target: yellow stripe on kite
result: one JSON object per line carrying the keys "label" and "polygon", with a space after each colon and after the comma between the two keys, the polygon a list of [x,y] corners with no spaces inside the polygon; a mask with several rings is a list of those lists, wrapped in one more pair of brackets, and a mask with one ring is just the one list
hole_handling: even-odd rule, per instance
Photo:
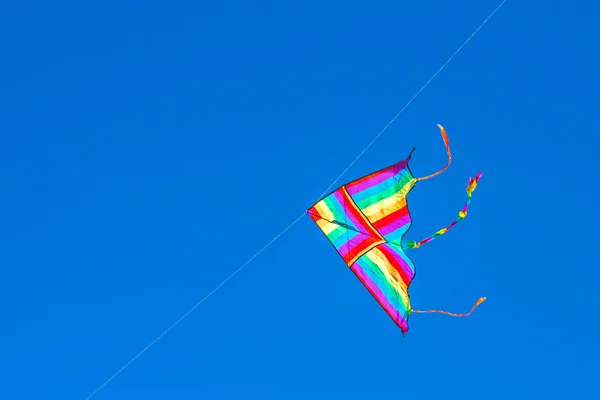
{"label": "yellow stripe on kite", "polygon": [[375,264],[376,264],[385,276],[387,280],[396,290],[403,299],[404,304],[410,304],[407,292],[406,286],[397,270],[392,266],[384,255],[378,248],[375,248],[365,255]]}

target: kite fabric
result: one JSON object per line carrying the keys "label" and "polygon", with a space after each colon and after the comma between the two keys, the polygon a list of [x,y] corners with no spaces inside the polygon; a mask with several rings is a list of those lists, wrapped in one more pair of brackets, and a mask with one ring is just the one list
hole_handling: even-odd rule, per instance
{"label": "kite fabric", "polygon": [[408,289],[415,275],[415,266],[406,252],[419,247],[444,234],[465,217],[474,191],[481,176],[481,172],[474,178],[470,178],[467,188],[467,201],[455,221],[431,236],[420,241],[403,241],[404,236],[410,228],[412,222],[407,203],[407,196],[417,182],[439,175],[450,165],[452,157],[446,132],[442,126],[438,125],[443,138],[448,156],[448,163],[440,171],[422,178],[415,178],[410,170],[409,163],[414,148],[405,160],[341,186],[314,204],[307,212],[351,270],[392,319],[400,328],[405,335],[408,330],[408,316],[414,312],[437,312],[455,316],[468,316],[486,298],[480,298],[469,314],[455,314],[437,310],[418,311],[412,309]]}

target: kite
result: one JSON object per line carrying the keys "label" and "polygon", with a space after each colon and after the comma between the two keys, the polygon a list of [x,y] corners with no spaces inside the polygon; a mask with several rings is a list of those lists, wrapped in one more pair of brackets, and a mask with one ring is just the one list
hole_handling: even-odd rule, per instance
{"label": "kite", "polygon": [[420,178],[414,178],[409,166],[413,148],[406,159],[341,186],[315,203],[307,212],[350,269],[402,331],[404,336],[408,331],[408,319],[411,313],[441,313],[453,316],[468,316],[487,298],[481,297],[468,314],[456,314],[438,310],[425,310],[421,311],[412,309],[408,289],[415,275],[415,265],[406,252],[420,247],[445,233],[466,217],[473,193],[481,177],[481,173],[470,179],[466,189],[467,201],[455,220],[448,226],[439,230],[434,234],[418,242],[402,240],[412,224],[407,202],[407,196],[417,182],[437,176],[447,169],[452,159],[447,133],[442,126],[438,125],[445,145],[448,158],[447,164],[436,173]]}

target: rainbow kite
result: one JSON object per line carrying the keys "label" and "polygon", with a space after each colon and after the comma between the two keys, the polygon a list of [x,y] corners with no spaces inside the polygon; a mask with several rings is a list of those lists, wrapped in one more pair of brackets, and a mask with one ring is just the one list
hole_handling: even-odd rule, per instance
{"label": "rainbow kite", "polygon": [[470,178],[467,188],[467,201],[455,220],[449,226],[418,242],[402,240],[411,225],[411,218],[407,203],[407,196],[418,181],[428,179],[441,173],[451,164],[452,156],[446,131],[439,125],[449,159],[446,166],[434,174],[421,178],[414,178],[409,166],[412,151],[405,160],[341,186],[314,204],[307,212],[327,238],[351,270],[405,334],[408,330],[408,317],[413,312],[438,312],[453,316],[467,316],[486,299],[480,298],[468,314],[455,314],[439,310],[418,311],[411,308],[408,290],[415,273],[415,266],[405,251],[417,248],[445,233],[466,216],[471,197],[481,176],[481,172],[474,178]]}

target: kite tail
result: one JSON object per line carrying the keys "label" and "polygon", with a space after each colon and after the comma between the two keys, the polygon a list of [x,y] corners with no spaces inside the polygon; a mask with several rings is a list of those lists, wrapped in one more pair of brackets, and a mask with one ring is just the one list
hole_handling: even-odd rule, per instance
{"label": "kite tail", "polygon": [[427,243],[431,241],[437,237],[442,235],[455,226],[459,222],[467,216],[468,207],[470,206],[473,191],[476,189],[478,182],[482,175],[481,171],[475,178],[470,178],[466,191],[467,193],[467,199],[462,209],[459,213],[457,218],[448,226],[439,230],[434,234],[418,242],[412,241],[406,241],[405,243],[406,249],[413,249],[418,248],[422,245]]}
{"label": "kite tail", "polygon": [[448,137],[446,132],[444,128],[439,124],[438,124],[446,149],[446,150],[448,157],[448,161],[447,163],[442,169],[435,173],[421,178],[417,178],[417,181],[425,180],[436,176],[440,174],[446,170],[449,166],[451,163],[452,159],[452,155],[450,149]]}
{"label": "kite tail", "polygon": [[455,317],[465,317],[470,316],[477,307],[486,300],[486,297],[482,297],[478,299],[478,300],[472,308],[470,312],[465,314],[457,313],[451,313],[447,311],[439,310],[411,310],[411,313],[439,313]]}

